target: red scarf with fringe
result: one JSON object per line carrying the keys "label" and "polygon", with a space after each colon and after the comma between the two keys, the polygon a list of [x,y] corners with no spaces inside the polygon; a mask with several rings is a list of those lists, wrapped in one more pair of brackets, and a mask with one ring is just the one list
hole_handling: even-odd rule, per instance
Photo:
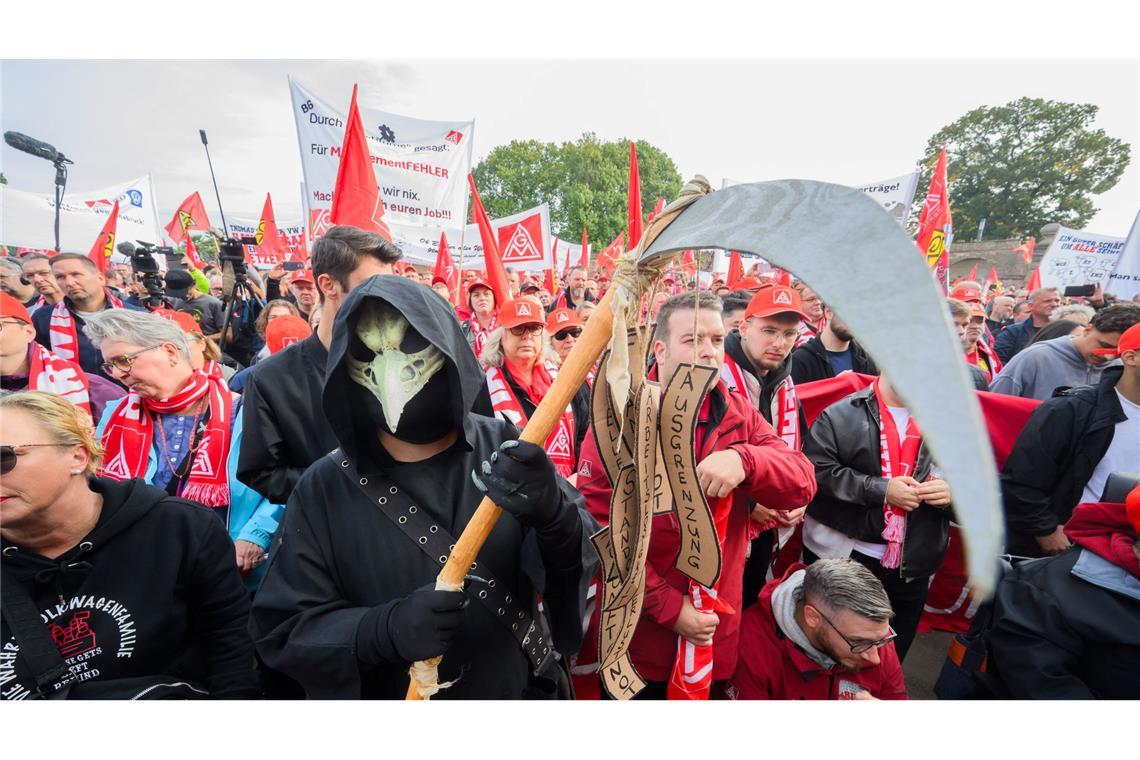
{"label": "red scarf with fringe", "polygon": [[[904,438],[900,446],[900,436],[893,416],[881,393],[879,381],[874,382],[874,394],[880,418],[881,475],[886,478],[905,476],[913,477],[919,451],[922,441],[920,432],[913,416],[909,416]],[[881,561],[882,567],[895,568],[901,565],[902,548],[906,530],[906,511],[885,501],[883,506],[885,527],[882,536],[887,543],[887,549]]]}

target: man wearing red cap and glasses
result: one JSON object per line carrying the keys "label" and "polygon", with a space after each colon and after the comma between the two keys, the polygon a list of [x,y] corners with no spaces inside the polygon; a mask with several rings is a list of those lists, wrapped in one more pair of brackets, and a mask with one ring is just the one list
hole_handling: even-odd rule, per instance
{"label": "man wearing red cap and glasses", "polygon": [[1026,556],[1057,554],[1071,546],[1063,527],[1078,503],[1100,502],[1109,475],[1115,472],[1136,473],[1140,470],[1140,324],[1135,324],[1123,333],[1115,349],[1101,349],[1102,354],[1119,356],[1121,366],[1107,368],[1097,384],[1072,388],[1044,402],[1030,418],[1020,434],[1002,472],[1002,482],[1007,524],[1007,547],[1010,553]]}

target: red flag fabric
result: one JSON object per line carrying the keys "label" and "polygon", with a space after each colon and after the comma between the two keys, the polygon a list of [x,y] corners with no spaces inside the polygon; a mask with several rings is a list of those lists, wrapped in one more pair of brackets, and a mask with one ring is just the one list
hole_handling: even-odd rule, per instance
{"label": "red flag fabric", "polygon": [[588,237],[587,228],[583,227],[582,232],[581,245],[581,249],[579,265],[585,268],[589,271]]}
{"label": "red flag fabric", "polygon": [[1031,237],[1019,246],[1013,249],[1014,253],[1021,255],[1026,264],[1030,264],[1034,255],[1035,241],[1035,237]]}
{"label": "red flag fabric", "polygon": [[625,240],[626,232],[622,231],[618,235],[598,256],[596,263],[597,267],[604,269],[608,272],[612,272],[616,264],[616,261],[623,251]]}
{"label": "red flag fabric", "polygon": [[735,289],[736,285],[744,276],[744,268],[741,256],[739,252],[734,250],[730,252],[730,258],[726,282],[727,286],[731,289]]}
{"label": "red flag fabric", "polygon": [[952,290],[958,286],[963,280],[963,278],[962,277],[958,277],[951,283],[950,288]]}
{"label": "red flag fabric", "polygon": [[450,300],[454,306],[459,304],[459,286],[460,274],[452,259],[448,246],[445,233],[441,232],[437,258],[432,276],[442,278],[446,282],[450,295]]}
{"label": "red flag fabric", "polygon": [[375,232],[391,242],[392,235],[384,219],[385,208],[373,168],[365,134],[357,103],[357,86],[354,85],[329,215],[331,224],[344,224]]}
{"label": "red flag fabric", "polygon": [[187,232],[185,239],[186,242],[185,253],[193,267],[200,270],[205,268],[204,262],[200,258],[198,254],[191,235]]}
{"label": "red flag fabric", "polygon": [[546,271],[544,283],[544,287],[552,296],[556,293],[555,274],[553,269],[547,269]]}
{"label": "red flag fabric", "polygon": [[255,236],[258,246],[266,253],[274,254],[280,263],[285,260],[285,246],[276,226],[270,194],[268,192]]}
{"label": "red flag fabric", "polygon": [[774,270],[774,283],[778,285],[789,287],[792,285],[791,276],[789,272],[783,269],[776,267]]}
{"label": "red flag fabric", "polygon": [[1042,282],[1040,272],[1040,267],[1035,267],[1030,277],[1026,288],[1031,292],[1042,287]]}
{"label": "red flag fabric", "polygon": [[483,247],[487,281],[495,295],[497,309],[511,299],[509,283],[499,252],[497,236],[491,225],[478,193],[473,176],[469,172],[468,181],[472,196],[472,210],[473,220],[478,226]]}
{"label": "red flag fabric", "polygon": [[693,252],[691,249],[686,249],[683,254],[682,259],[682,270],[687,278],[691,278],[695,276],[696,272],[696,265]]}
{"label": "red flag fabric", "polygon": [[978,265],[976,262],[966,277],[966,280],[971,281],[976,281],[977,275]]}
{"label": "red flag fabric", "polygon": [[631,250],[635,248],[640,240],[643,232],[642,204],[638,164],[635,143],[630,140],[630,152],[629,183],[627,205],[627,217],[628,245]]}
{"label": "red flag fabric", "polygon": [[97,265],[101,273],[106,273],[108,261],[115,250],[117,219],[119,207],[117,199],[113,205],[107,220],[88,254],[88,258]]}
{"label": "red flag fabric", "polygon": [[194,193],[185,199],[176,211],[173,218],[165,228],[166,232],[175,245],[181,244],[188,230],[198,230],[202,231],[209,230],[210,226],[202,200],[198,192]]}
{"label": "red flag fabric", "polygon": [[988,300],[991,286],[997,285],[997,289],[993,292],[995,296],[1001,293],[1001,284],[996,272],[996,265],[991,265],[991,268],[987,276],[985,284],[984,283],[985,296]]}
{"label": "red flag fabric", "polygon": [[665,199],[662,197],[658,197],[653,210],[649,215],[647,219],[647,223],[651,221],[659,215],[664,209],[665,205]]}
{"label": "red flag fabric", "polygon": [[933,271],[944,293],[948,292],[948,272],[949,268],[948,249],[952,228],[947,181],[947,154],[944,146],[938,159],[920,215],[916,244],[926,257],[928,264]]}

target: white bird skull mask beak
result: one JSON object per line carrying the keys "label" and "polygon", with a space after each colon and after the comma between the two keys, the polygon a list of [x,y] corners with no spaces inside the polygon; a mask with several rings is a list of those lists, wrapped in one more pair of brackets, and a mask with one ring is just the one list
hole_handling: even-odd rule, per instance
{"label": "white bird skull mask beak", "polygon": [[[406,406],[444,366],[446,358],[440,349],[428,343],[414,331],[408,336],[410,324],[400,312],[384,301],[369,299],[361,305],[354,333],[367,351],[373,354],[370,359],[358,358],[350,348],[347,357],[348,374],[351,380],[370,391],[381,405],[389,431],[395,433]],[[404,346],[405,338],[415,338],[411,342],[427,344],[422,349],[411,351],[414,346]]]}

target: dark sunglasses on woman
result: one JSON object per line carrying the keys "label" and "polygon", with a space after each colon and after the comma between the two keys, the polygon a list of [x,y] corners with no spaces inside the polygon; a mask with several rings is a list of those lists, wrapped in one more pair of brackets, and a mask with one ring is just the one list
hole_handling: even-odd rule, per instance
{"label": "dark sunglasses on woman", "polygon": [[582,334],[582,328],[577,327],[557,331],[553,336],[555,340],[560,341],[566,340],[570,335],[576,339]]}
{"label": "dark sunglasses on woman", "polygon": [[50,446],[56,447],[63,446],[68,446],[71,444],[55,443],[44,443],[42,444],[2,445],[0,448],[0,474],[6,474],[12,471],[15,467],[18,461],[18,457],[26,453],[17,449]]}

